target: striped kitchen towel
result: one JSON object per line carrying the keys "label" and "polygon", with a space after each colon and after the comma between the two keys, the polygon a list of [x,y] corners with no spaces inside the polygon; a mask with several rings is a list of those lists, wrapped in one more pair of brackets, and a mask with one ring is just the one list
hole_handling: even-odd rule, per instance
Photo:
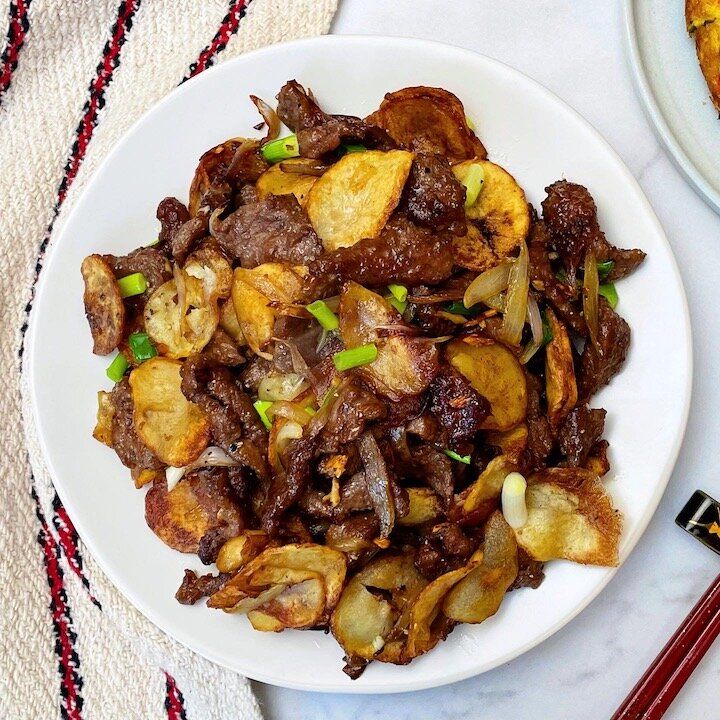
{"label": "striped kitchen towel", "polygon": [[260,718],[260,711],[246,679],[202,659],[163,634],[130,606],[109,582],[86,551],[48,478],[26,413],[27,438],[23,433],[21,387],[23,344],[36,280],[42,271],[44,254],[58,227],[95,168],[133,122],[174,87],[213,64],[262,45],[327,32],[338,0],[0,0],[0,364],[3,379],[0,389],[0,495],[3,515],[0,530],[0,715],[4,720],[99,719],[239,720]]}

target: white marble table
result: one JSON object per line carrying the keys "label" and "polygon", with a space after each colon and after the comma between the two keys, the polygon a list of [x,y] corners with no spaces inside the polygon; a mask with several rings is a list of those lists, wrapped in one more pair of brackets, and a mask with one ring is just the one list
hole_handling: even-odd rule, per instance
{"label": "white marble table", "polygon": [[[467,719],[478,720],[607,720],[720,568],[720,560],[673,524],[674,516],[696,486],[720,498],[720,463],[718,459],[720,413],[712,409],[720,400],[720,312],[720,219],[693,192],[659,145],[635,95],[625,53],[620,0],[343,0],[333,26],[333,33],[402,35],[439,40],[475,50],[510,64],[547,86],[582,114],[606,137],[640,182],[655,209],[675,251],[688,295],[695,338],[694,398],[685,442],[667,491],[644,537],[605,591],[573,622],[529,653],[484,675],[442,688],[409,694],[377,696],[321,695],[255,685],[268,720],[371,720]],[[696,717],[712,720],[720,719],[720,641],[716,642],[665,717],[680,720]],[[669,337],[665,352],[672,352],[673,339]]]}

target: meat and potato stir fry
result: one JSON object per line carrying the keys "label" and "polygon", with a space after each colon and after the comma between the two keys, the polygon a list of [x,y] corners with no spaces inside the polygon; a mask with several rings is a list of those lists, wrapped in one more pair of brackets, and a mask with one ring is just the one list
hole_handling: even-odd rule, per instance
{"label": "meat and potato stir fry", "polygon": [[[367,119],[326,113],[302,86],[291,80],[279,92],[276,110],[254,97],[268,131],[263,139],[232,138],[202,155],[186,202],[167,197],[158,205],[159,239],[122,257],[94,254],[84,260],[85,303],[95,354],[117,353],[108,369],[113,391],[99,393],[95,438],[114,449],[138,488],[145,486],[146,524],[164,543],[217,569],[203,576],[187,570],[176,596],[179,602],[245,614],[256,630],[326,629],[346,651],[346,672],[355,679],[372,660],[404,664],[431,649],[459,623],[480,623],[497,612],[507,591],[541,584],[544,562],[559,558],[585,564],[616,565],[622,523],[600,478],[610,470],[603,409],[590,407],[592,396],[621,369],[630,344],[630,328],[615,310],[619,298],[614,283],[642,263],[644,252],[613,247],[599,227],[596,206],[586,187],[563,180],[550,184],[539,216],[509,171],[489,159],[458,98],[443,89],[416,87],[390,93]],[[292,133],[279,138],[282,122]]]}

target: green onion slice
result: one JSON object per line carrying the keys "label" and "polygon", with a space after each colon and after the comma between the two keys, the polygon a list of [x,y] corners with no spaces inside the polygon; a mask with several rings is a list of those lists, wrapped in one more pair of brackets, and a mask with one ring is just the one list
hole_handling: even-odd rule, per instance
{"label": "green onion slice", "polygon": [[118,353],[106,370],[106,376],[112,381],[116,383],[120,382],[122,379],[129,366],[128,361],[122,353]]}
{"label": "green onion slice", "polygon": [[400,314],[403,314],[407,306],[407,302],[399,300],[398,298],[392,295],[386,296],[386,299]]}
{"label": "green onion slice", "polygon": [[377,347],[373,342],[359,347],[344,350],[334,354],[333,361],[336,369],[340,372],[364,365],[373,362],[377,357],[378,352]]}
{"label": "green onion slice", "polygon": [[466,124],[468,128],[472,131],[475,131],[476,127],[474,122],[473,121],[470,117],[466,115],[465,118]]}
{"label": "green onion slice", "polygon": [[133,354],[134,358],[137,362],[143,362],[154,357],[158,354],[156,349],[146,332],[135,332],[130,335],[128,339],[128,344]]}
{"label": "green onion slice", "polygon": [[316,409],[309,405],[304,408],[305,412],[312,417],[317,413]]}
{"label": "green onion slice", "polygon": [[456,301],[447,305],[444,310],[449,313],[459,315],[466,317],[473,317],[479,312],[480,308],[477,307],[467,308],[462,301]]}
{"label": "green onion slice", "polygon": [[299,149],[297,136],[294,134],[271,141],[261,146],[261,152],[264,158],[270,163],[275,163],[299,156]]}
{"label": "green onion slice", "polygon": [[405,286],[397,284],[389,284],[388,288],[394,297],[401,302],[406,302],[408,294],[408,290]]}
{"label": "green onion slice", "polygon": [[324,330],[329,331],[336,330],[339,325],[338,318],[324,301],[318,300],[306,306],[306,308],[319,323]]}
{"label": "green onion slice", "polygon": [[157,246],[160,242],[160,235],[153,240],[148,243],[147,243],[146,247],[153,247]]}
{"label": "green onion slice", "polygon": [[461,456],[454,451],[445,448],[444,453],[452,459],[467,465],[469,465],[471,461],[471,456],[469,455]]}
{"label": "green onion slice", "polygon": [[145,292],[147,288],[147,282],[144,274],[139,272],[123,277],[118,280],[121,296],[123,298],[139,295]]}
{"label": "green onion slice", "polygon": [[267,411],[273,403],[269,401],[258,400],[253,403],[253,406],[258,414],[262,422],[266,429],[270,430],[272,426],[271,422],[267,416]]}
{"label": "green onion slice", "polygon": [[364,145],[360,144],[343,144],[342,147],[346,154],[347,153],[365,152],[368,149]]}
{"label": "green onion slice", "polygon": [[598,293],[606,299],[613,311],[617,306],[619,301],[619,297],[614,283],[607,283],[600,285]]}
{"label": "green onion slice", "polygon": [[549,323],[546,316],[545,312],[541,312],[542,320],[542,345],[544,346],[553,340],[553,333]]}
{"label": "green onion slice", "polygon": [[600,279],[603,280],[608,276],[614,267],[615,263],[613,260],[608,260],[606,261],[597,263],[598,273]]}
{"label": "green onion slice", "polygon": [[476,163],[472,163],[469,167],[465,177],[462,182],[466,189],[465,208],[470,208],[475,204],[482,188],[484,181],[484,171],[482,166]]}

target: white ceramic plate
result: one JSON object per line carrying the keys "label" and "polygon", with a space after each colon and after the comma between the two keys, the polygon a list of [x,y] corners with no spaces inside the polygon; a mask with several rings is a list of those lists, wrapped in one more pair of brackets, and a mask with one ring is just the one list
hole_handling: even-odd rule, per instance
{"label": "white ceramic plate", "polygon": [[412,40],[363,37],[326,37],[267,48],[221,65],[183,85],[151,111],[122,140],[95,175],[52,247],[40,284],[31,323],[27,364],[35,413],[46,458],[59,493],[85,543],[111,579],[139,610],[173,637],[212,660],[268,683],[318,691],[395,692],[429,687],[466,678],[514,658],[558,630],[588,604],[613,576],[613,570],[556,562],[550,564],[541,589],[510,593],[497,615],[479,626],[459,626],[441,646],[404,668],[374,663],[357,682],[342,674],[342,651],[332,638],[319,632],[257,633],[244,618],[178,604],[173,597],[185,567],[202,568],[197,559],[166,548],[143,522],[143,492],[134,489],[127,472],[112,452],[92,439],[97,390],[109,385],[104,373],[108,359],[93,357],[82,304],[81,261],[89,252],[124,253],[156,236],[155,206],[166,194],[184,197],[200,153],[230,136],[251,134],[258,118],[247,97],[250,92],[271,100],[285,80],[293,77],[312,88],[327,110],[364,115],[376,107],[386,91],[417,84],[441,86],[458,93],[492,158],[512,171],[537,207],[549,182],[565,177],[587,184],[599,205],[601,222],[611,242],[643,247],[649,258],[639,271],[620,285],[620,309],[635,332],[627,367],[594,402],[608,409],[607,429],[614,472],[608,484],[626,519],[621,551],[624,559],[644,530],[668,481],[683,434],[690,399],[691,353],[689,322],[680,278],[662,229],[633,177],[596,131],[552,94],[518,72],[488,58],[448,46]]}
{"label": "white ceramic plate", "polygon": [[683,0],[625,0],[625,29],[630,63],[633,71],[636,88],[658,136],[668,149],[677,165],[701,195],[716,211],[720,212],[720,120],[710,98],[708,88],[698,63],[694,41],[686,31]]}

